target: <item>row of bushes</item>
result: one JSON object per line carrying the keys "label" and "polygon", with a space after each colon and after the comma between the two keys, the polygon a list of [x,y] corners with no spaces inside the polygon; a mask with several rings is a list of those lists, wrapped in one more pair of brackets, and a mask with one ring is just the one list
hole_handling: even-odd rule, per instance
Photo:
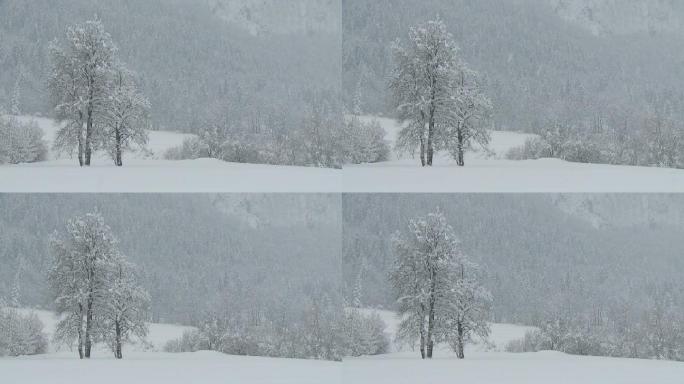
{"label": "row of bushes", "polygon": [[526,140],[522,146],[510,149],[506,156],[510,160],[522,160],[546,158],[557,158],[571,162],[588,163],[610,163],[609,158],[597,143],[575,139],[565,141],[555,149],[549,141],[541,137],[534,137]]}
{"label": "row of bushes", "polygon": [[388,143],[384,140],[385,130],[376,122],[365,122],[355,116],[346,120],[342,127],[316,126],[305,124],[303,128],[285,136],[273,132],[249,133],[237,129],[228,131],[224,128],[209,126],[199,132],[197,136],[186,139],[181,145],[167,150],[164,157],[170,160],[179,160],[205,158],[214,158],[228,162],[262,164],[338,167],[344,164],[372,163],[387,160],[390,150]]}
{"label": "row of bushes", "polygon": [[375,355],[388,352],[390,340],[384,330],[387,325],[376,315],[366,316],[355,310],[349,310],[340,317],[321,317],[309,323],[307,321],[287,326],[277,326],[269,322],[260,325],[232,327],[219,318],[206,321],[196,329],[186,331],[179,339],[168,341],[163,350],[174,353],[211,350],[233,355],[240,355],[331,360],[340,360],[345,356]]}
{"label": "row of bushes", "polygon": [[511,149],[506,155],[507,159],[518,160],[549,158],[557,158],[571,162],[588,163],[599,163],[621,165],[646,166],[677,168],[684,168],[684,130],[674,122],[667,120],[657,120],[656,123],[648,121],[639,131],[631,132],[605,130],[591,131],[583,131],[562,126],[557,126],[533,138],[528,139],[522,146]]}
{"label": "row of bushes", "polygon": [[527,332],[521,340],[511,341],[506,347],[507,352],[535,352],[545,350],[552,350],[577,355],[603,356],[654,359],[660,359],[684,361],[684,329],[679,320],[660,319],[656,322],[648,319],[644,321],[632,324],[626,327],[596,326],[592,327],[572,325],[558,320],[546,323],[538,329]]}
{"label": "row of bushes", "polygon": [[609,354],[606,347],[601,341],[591,334],[578,331],[569,332],[558,337],[543,330],[536,330],[532,331],[528,331],[522,339],[509,342],[506,347],[506,351],[515,353],[528,352],[534,352],[546,350],[560,351],[565,353],[579,355],[604,356]]}

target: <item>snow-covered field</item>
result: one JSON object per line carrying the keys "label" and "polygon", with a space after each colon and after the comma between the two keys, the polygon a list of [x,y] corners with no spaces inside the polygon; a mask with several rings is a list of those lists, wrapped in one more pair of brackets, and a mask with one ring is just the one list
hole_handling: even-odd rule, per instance
{"label": "snow-covered field", "polygon": [[341,383],[341,364],[333,362],[238,356],[231,356],[215,352],[202,352],[173,354],[156,352],[139,352],[125,353],[123,360],[97,356],[89,360],[80,360],[72,354],[63,353],[10,359],[0,359],[0,382],[10,384],[40,384],[44,383],[59,384],[68,384],[85,381],[100,384],[148,384],[153,383],[176,384],[201,383],[206,384],[267,384],[298,384]]}
{"label": "snow-covered field", "polygon": [[[453,353],[442,347],[435,351],[435,357],[431,360],[421,360],[418,351],[413,351],[406,347],[393,346],[393,352],[385,355],[345,359],[343,366],[343,382],[356,384],[373,383],[411,384],[416,383],[444,384],[458,382],[484,384],[556,384],[560,383],[605,384],[640,384],[647,383],[670,384],[682,384],[684,376],[684,363],[677,362],[597,357],[575,356],[550,351],[517,354],[502,352],[503,348],[509,341],[520,338],[530,328],[507,324],[492,324],[492,334],[489,341],[494,345],[491,350],[480,345],[466,347],[465,360],[458,360]],[[396,329],[396,319],[393,313],[384,311],[378,312],[388,325],[387,332],[393,336]]]}
{"label": "snow-covered field", "polygon": [[[103,153],[99,153],[93,158],[91,167],[79,167],[76,159],[50,151],[48,161],[30,164],[10,165],[0,165],[0,192],[87,192],[157,192],[161,193],[176,192],[340,192],[341,171],[331,169],[230,163],[212,159],[205,159],[174,161],[163,160],[164,151],[182,143],[189,135],[162,131],[150,131],[147,152],[124,153],[124,167],[115,167],[111,159]],[[35,120],[45,133],[45,138],[50,148],[58,127],[53,120],[43,118],[21,117],[22,121]]]}
{"label": "snow-covered field", "polygon": [[[684,170],[658,168],[571,163],[557,159],[547,159],[516,161],[504,159],[509,149],[523,144],[530,135],[521,133],[493,131],[490,148],[494,154],[487,155],[483,151],[466,153],[465,167],[458,167],[446,152],[437,154],[432,167],[420,168],[419,159],[403,154],[393,154],[390,161],[373,164],[358,165],[345,167],[342,181],[344,192],[664,192],[684,192]],[[377,118],[387,133],[386,139],[393,145],[400,127],[394,119]],[[363,120],[373,120],[372,116],[363,116]]]}
{"label": "snow-covered field", "polygon": [[[123,360],[114,359],[111,352],[99,347],[90,360],[79,360],[75,352],[66,350],[54,351],[44,355],[10,358],[0,358],[0,383],[15,384],[38,384],[43,383],[64,384],[85,381],[101,384],[137,384],[162,383],[166,384],[207,383],[235,384],[252,383],[312,384],[325,383],[341,383],[341,363],[322,361],[236,356],[206,351],[176,354],[160,352],[161,348],[167,341],[180,336],[187,327],[165,324],[150,324],[150,333],[148,340],[152,345],[151,349],[138,346],[125,346]],[[34,312],[44,322],[46,333],[51,334],[57,321],[51,312],[24,309],[23,313]]]}

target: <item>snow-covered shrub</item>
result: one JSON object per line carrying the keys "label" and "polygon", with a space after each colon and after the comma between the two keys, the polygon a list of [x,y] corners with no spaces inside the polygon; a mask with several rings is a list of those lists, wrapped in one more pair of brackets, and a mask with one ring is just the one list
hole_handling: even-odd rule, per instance
{"label": "snow-covered shrub", "polygon": [[535,137],[526,140],[523,146],[511,148],[506,155],[506,159],[517,160],[535,159],[551,157],[552,153],[551,146],[540,137]]}
{"label": "snow-covered shrub", "polygon": [[196,159],[206,157],[208,157],[208,149],[205,144],[202,143],[198,137],[192,137],[184,140],[180,146],[170,148],[164,153],[164,158],[168,160],[177,160]]}
{"label": "snow-covered shrub", "polygon": [[534,330],[532,331],[527,331],[522,339],[516,340],[512,340],[504,347],[507,352],[517,353],[532,352],[538,351],[542,349],[541,345],[548,345],[548,341],[542,333],[538,330]]}
{"label": "snow-covered shrub", "polygon": [[510,341],[505,348],[507,352],[521,353],[526,352],[534,352],[546,350],[553,350],[575,355],[635,357],[629,355],[622,351],[618,352],[606,331],[601,329],[592,330],[585,328],[576,327],[558,326],[560,323],[556,322],[555,324],[550,326],[546,325],[539,329],[527,332],[522,339]]}
{"label": "snow-covered shrub", "polygon": [[349,356],[375,355],[389,352],[389,339],[388,335],[385,331],[386,325],[378,314],[365,315],[355,309],[351,309],[346,312],[345,317],[343,331],[344,335],[345,355]]}
{"label": "snow-covered shrub", "polygon": [[575,139],[576,140],[570,140],[561,146],[561,159],[572,162],[585,163],[603,163],[607,162],[598,144],[592,141]]}
{"label": "snow-covered shrub", "polygon": [[47,337],[43,331],[44,325],[35,314],[22,315],[15,308],[0,308],[0,356],[8,355],[13,356],[43,354],[47,351],[48,344]]}
{"label": "snow-covered shrub", "polygon": [[340,139],[344,153],[342,155],[345,163],[357,164],[364,163],[373,163],[388,160],[390,149],[385,137],[386,132],[380,125],[378,121],[374,120],[369,122],[364,122],[356,116],[353,116],[346,121],[343,134]]}
{"label": "snow-covered shrub", "polygon": [[547,158],[557,158],[571,162],[588,163],[604,163],[609,161],[600,144],[592,139],[582,139],[578,137],[561,141],[557,137],[543,136],[527,139],[522,146],[512,148],[506,153],[506,158],[513,160],[521,160]]}
{"label": "snow-covered shrub", "polygon": [[180,146],[170,148],[164,153],[164,158],[168,160],[182,160],[204,158],[214,158],[223,161],[241,163],[254,163],[277,164],[281,161],[285,161],[270,151],[268,148],[266,139],[256,135],[240,135],[218,142],[208,141],[216,138],[212,136],[193,137],[184,140]]}
{"label": "snow-covered shrub", "polygon": [[566,340],[569,336],[571,332],[571,328],[569,322],[561,318],[554,318],[545,321],[538,329],[526,332],[522,340],[512,341],[506,346],[506,350],[510,352],[534,352],[544,350],[564,351]]}
{"label": "snow-covered shrub", "polygon": [[565,335],[563,342],[562,351],[566,353],[576,355],[599,356],[603,356],[607,355],[607,351],[602,344],[598,335],[585,331],[575,331]]}
{"label": "snow-covered shrub", "polygon": [[221,144],[219,157],[222,161],[241,163],[269,163],[267,151],[263,151],[263,154],[260,150],[259,140],[255,137],[245,137],[242,139],[233,139],[227,140]]}
{"label": "snow-covered shrub", "polygon": [[0,117],[0,163],[9,163],[13,164],[42,161],[46,159],[47,153],[47,146],[43,139],[44,133],[35,122],[23,123],[11,116],[9,117]]}
{"label": "snow-covered shrub", "polygon": [[164,347],[164,351],[173,353],[190,352],[196,352],[196,351],[209,349],[205,339],[202,336],[199,330],[188,330],[183,333],[180,338],[168,341]]}
{"label": "snow-covered shrub", "polygon": [[219,351],[228,354],[234,355],[257,356],[273,356],[274,350],[270,348],[271,344],[268,340],[259,341],[254,332],[245,332],[241,334],[236,333],[230,334],[226,334],[222,336]]}

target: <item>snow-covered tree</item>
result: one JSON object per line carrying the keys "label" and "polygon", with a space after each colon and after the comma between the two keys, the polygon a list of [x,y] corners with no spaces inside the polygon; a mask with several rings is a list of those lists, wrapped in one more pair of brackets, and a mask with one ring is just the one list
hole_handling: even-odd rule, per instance
{"label": "snow-covered tree", "polygon": [[443,21],[438,19],[410,28],[406,47],[397,42],[394,47],[395,66],[390,83],[399,120],[405,124],[398,137],[398,145],[404,149],[412,150],[419,144],[421,165],[432,166],[434,152],[439,149],[439,122],[445,120],[450,111],[456,92],[453,73],[459,68],[458,49]]}
{"label": "snow-covered tree", "polygon": [[684,155],[682,155],[682,148],[684,148],[684,134],[680,125],[668,116],[664,111],[655,108],[644,120],[644,127],[643,131],[646,142],[646,151],[649,165],[664,167],[675,167],[683,165],[680,162]]}
{"label": "snow-covered tree", "polygon": [[[407,235],[395,234],[393,241],[394,252],[397,258],[391,277],[398,303],[398,314],[401,318],[397,336],[401,341],[413,342],[419,337],[421,357],[432,358],[435,343],[446,340],[446,336],[454,324],[447,319],[456,317],[463,326],[466,321],[475,329],[474,322],[481,317],[475,314],[473,300],[480,301],[479,289],[474,289],[471,283],[467,283],[462,279],[455,279],[456,273],[465,262],[462,253],[462,248],[452,227],[447,223],[444,215],[439,210],[424,217],[410,220]],[[462,342],[466,340],[465,329],[461,329]],[[457,316],[452,316],[457,312],[468,309]]]}
{"label": "snow-covered tree", "polygon": [[90,166],[92,152],[96,150],[98,130],[97,120],[110,94],[112,71],[115,65],[117,49],[99,18],[79,25],[72,26],[67,29],[65,45],[61,47],[55,42],[50,47],[53,68],[49,80],[49,86],[57,119],[66,123],[58,133],[58,139],[54,142],[57,150],[72,151],[75,144],[78,148],[79,165]]}
{"label": "snow-covered tree", "polygon": [[20,279],[21,277],[20,270],[19,268],[15,276],[14,281],[13,281],[10,294],[10,306],[13,308],[19,308],[21,305]]}
{"label": "snow-covered tree", "polygon": [[130,72],[122,64],[118,64],[118,68],[113,72],[113,76],[110,93],[103,103],[104,105],[100,119],[103,127],[102,139],[104,148],[109,152],[116,166],[123,166],[122,153],[133,144],[143,148],[148,142],[147,130],[150,104],[146,97],[140,92]]}
{"label": "snow-covered tree", "polygon": [[63,49],[53,42],[49,48],[53,68],[49,78],[48,84],[52,106],[56,120],[62,124],[56,135],[53,145],[54,149],[72,154],[76,148],[79,165],[83,166],[84,158],[84,129],[85,115],[81,99],[80,76],[76,61]]}
{"label": "snow-covered tree", "polygon": [[393,247],[396,260],[391,276],[391,280],[397,300],[397,314],[401,319],[396,335],[397,341],[413,344],[418,338],[421,358],[426,358],[425,348],[427,343],[426,332],[426,318],[428,310],[424,292],[424,275],[422,258],[415,250],[409,240],[397,234],[393,238]]}
{"label": "snow-covered tree", "polygon": [[451,97],[451,105],[442,122],[444,146],[449,150],[459,166],[464,166],[464,152],[475,142],[486,150],[490,140],[490,136],[485,123],[487,117],[492,108],[492,104],[489,98],[485,95],[480,78],[478,73],[468,68],[462,62],[452,73],[452,88],[455,92]]}
{"label": "snow-covered tree", "polygon": [[654,289],[650,294],[652,303],[650,308],[644,315],[642,331],[644,338],[645,346],[649,352],[649,357],[659,359],[677,360],[684,358],[684,328],[682,321],[684,321],[684,317],[678,309],[673,301],[671,293],[663,289]]}
{"label": "snow-covered tree", "polygon": [[146,321],[149,301],[149,295],[137,282],[135,276],[135,266],[125,260],[120,254],[110,267],[110,282],[106,292],[106,296],[102,310],[102,328],[104,340],[108,343],[117,359],[123,358],[122,346],[124,342],[128,341],[134,336],[141,340],[145,338],[148,332]]}
{"label": "snow-covered tree", "polygon": [[363,280],[365,271],[367,267],[367,263],[366,258],[362,258],[359,266],[355,282],[354,283],[352,302],[352,306],[355,308],[359,308],[362,306],[363,286]]}
{"label": "snow-covered tree", "polygon": [[10,113],[16,116],[21,114],[21,85],[22,87],[21,79],[21,75],[15,82],[13,89],[11,98],[10,103]]}
{"label": "snow-covered tree", "polygon": [[450,294],[454,295],[453,299],[446,303],[439,315],[441,317],[440,322],[444,331],[443,337],[457,354],[458,359],[463,359],[465,344],[471,341],[474,335],[484,340],[488,337],[490,330],[488,322],[489,316],[489,310],[492,301],[491,294],[480,282],[478,267],[475,263],[470,262],[462,253],[450,269],[451,276],[450,281],[452,285]]}
{"label": "snow-covered tree", "polygon": [[108,303],[111,285],[112,265],[119,257],[118,242],[105,222],[101,214],[95,212],[76,217],[67,221],[63,236],[56,233],[52,236],[50,243],[55,262],[48,273],[57,314],[64,316],[56,326],[55,337],[58,342],[70,343],[77,339],[79,357],[90,358],[92,346],[97,335],[102,334],[102,310]]}
{"label": "snow-covered tree", "polygon": [[320,167],[339,167],[343,161],[341,152],[338,147],[341,141],[338,136],[342,131],[339,110],[338,100],[324,93],[309,96],[301,123],[301,127],[297,135],[297,157],[301,158],[305,164]]}

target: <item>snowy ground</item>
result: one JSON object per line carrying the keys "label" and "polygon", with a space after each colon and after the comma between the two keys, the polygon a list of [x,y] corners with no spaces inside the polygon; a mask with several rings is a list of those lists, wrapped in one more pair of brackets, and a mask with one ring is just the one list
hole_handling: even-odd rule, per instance
{"label": "snowy ground", "polygon": [[136,352],[125,354],[124,359],[119,361],[109,357],[96,357],[89,360],[80,360],[73,355],[63,353],[11,359],[0,359],[0,382],[11,384],[17,383],[28,384],[50,383],[55,384],[71,384],[85,380],[97,384],[146,384],[153,383],[176,384],[198,383],[207,384],[272,384],[298,384],[341,383],[341,363],[319,361],[235,356],[205,351],[204,352],[173,354],[154,352]]}
{"label": "snowy ground", "polygon": [[[147,152],[124,153],[124,167],[114,167],[112,160],[103,153],[99,153],[94,157],[91,167],[79,167],[76,159],[50,151],[48,161],[30,164],[0,165],[0,192],[161,192],[340,192],[341,171],[332,169],[230,163],[212,159],[169,161],[163,159],[164,151],[179,144],[190,135],[171,132],[150,131]],[[44,118],[20,117],[24,121],[35,120],[45,132],[45,138],[50,148],[58,127],[52,120]]]}
{"label": "snowy ground", "polygon": [[[9,384],[20,383],[32,384],[36,383],[71,384],[84,380],[99,384],[137,384],[162,383],[166,384],[207,383],[234,384],[255,383],[308,384],[329,383],[336,384],[341,382],[341,363],[322,361],[236,356],[207,351],[175,354],[158,352],[167,341],[180,336],[187,327],[164,324],[150,324],[150,333],[149,340],[153,347],[148,349],[137,346],[125,346],[123,360],[115,360],[110,352],[98,347],[90,360],[79,360],[75,352],[66,350],[52,352],[44,355],[13,358],[0,358],[0,382]],[[56,321],[52,313],[45,311],[22,310],[22,312],[34,312],[44,321],[46,333],[52,333]]]}
{"label": "snowy ground", "polygon": [[[452,352],[440,347],[432,360],[421,360],[418,351],[413,351],[408,348],[393,345],[393,353],[377,356],[346,359],[343,364],[343,382],[359,384],[384,382],[395,384],[408,384],[423,383],[438,384],[455,382],[485,384],[565,384],[640,384],[647,383],[670,384],[681,384],[684,377],[684,363],[647,360],[573,356],[551,351],[517,354],[502,352],[503,348],[508,341],[520,338],[530,328],[505,324],[492,324],[491,342],[495,345],[491,350],[481,345],[466,347],[466,359],[457,360]],[[380,311],[380,315],[388,324],[387,332],[393,336],[396,329],[396,319],[392,312]]]}
{"label": "snowy ground", "polygon": [[[520,161],[506,160],[505,155],[510,148],[520,146],[530,135],[520,133],[493,131],[490,148],[494,154],[486,154],[482,151],[466,153],[465,167],[458,167],[446,152],[436,155],[433,167],[421,168],[418,159],[405,154],[393,154],[390,161],[373,164],[349,166],[344,168],[342,183],[345,192],[680,192],[684,190],[684,170],[658,168],[571,163],[556,159],[545,159]],[[400,128],[394,119],[377,118],[387,133],[387,139],[392,145]],[[363,116],[363,120],[371,120],[375,117]]]}

